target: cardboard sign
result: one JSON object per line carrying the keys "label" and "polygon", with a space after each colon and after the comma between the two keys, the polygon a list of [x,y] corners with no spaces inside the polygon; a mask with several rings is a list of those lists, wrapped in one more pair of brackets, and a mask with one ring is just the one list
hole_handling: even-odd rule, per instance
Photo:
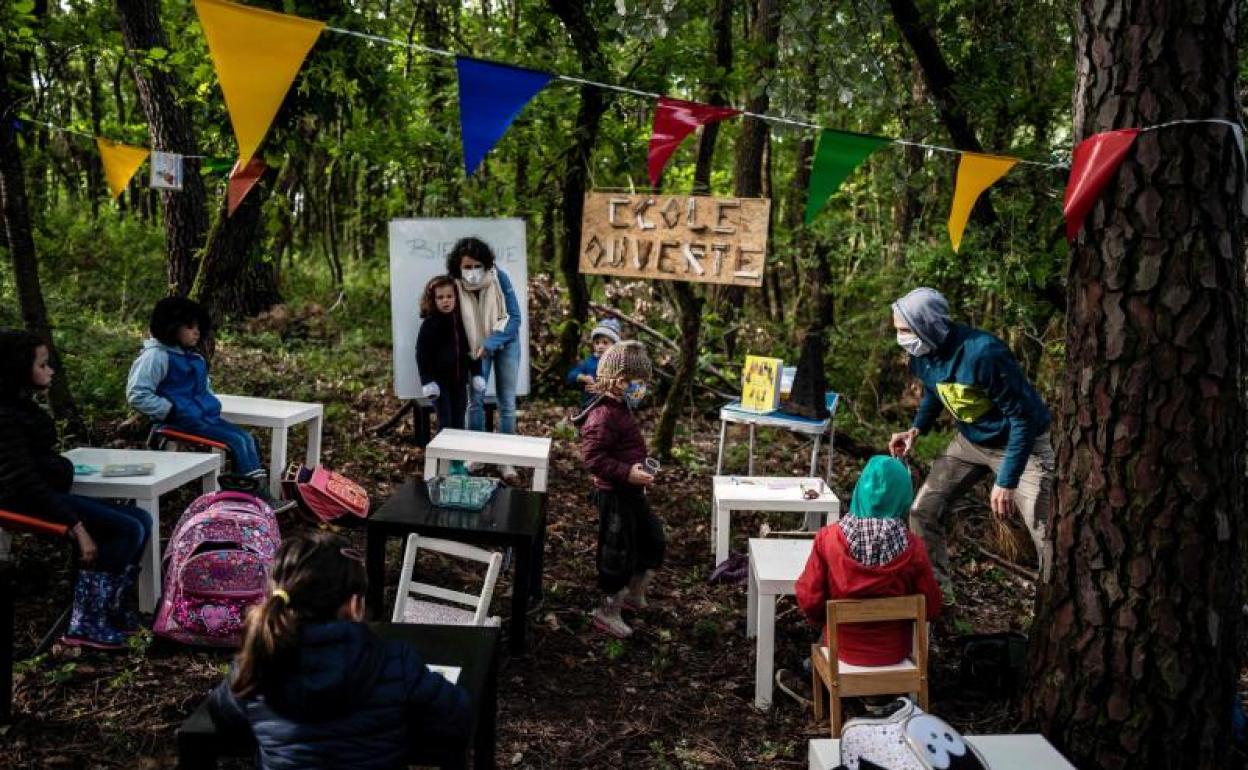
{"label": "cardboard sign", "polygon": [[582,273],[735,285],[757,287],[762,285],[769,224],[770,199],[724,198],[690,195],[638,195],[591,192],[585,197],[579,264]]}
{"label": "cardboard sign", "polygon": [[782,359],[753,356],[747,356],[743,370],[741,408],[746,410],[764,413],[775,411],[779,405],[783,365]]}

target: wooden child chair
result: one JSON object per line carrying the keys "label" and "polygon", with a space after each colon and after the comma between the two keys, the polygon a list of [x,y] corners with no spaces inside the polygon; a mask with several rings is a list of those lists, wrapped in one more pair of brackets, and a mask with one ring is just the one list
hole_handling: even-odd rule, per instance
{"label": "wooden child chair", "polygon": [[[927,649],[928,645],[925,600],[923,595],[906,596],[864,600],[852,599],[831,600],[827,604],[827,647],[815,642],[811,648],[812,695],[815,720],[822,720],[825,687],[829,697],[831,738],[840,738],[843,718],[841,698],[893,694],[910,694],[925,711],[928,705]],[[859,666],[840,661],[838,655],[838,625],[863,622],[906,620],[914,623],[914,638],[911,656],[900,663],[882,666]]]}

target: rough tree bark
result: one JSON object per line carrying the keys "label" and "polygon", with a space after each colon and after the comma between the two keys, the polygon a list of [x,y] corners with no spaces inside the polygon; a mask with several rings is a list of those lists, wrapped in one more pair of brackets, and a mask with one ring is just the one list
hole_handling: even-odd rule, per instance
{"label": "rough tree bark", "polygon": [[276,265],[273,261],[260,258],[259,244],[263,239],[262,207],[274,183],[276,172],[270,168],[240,204],[232,216],[226,217],[227,200],[223,199],[208,236],[200,271],[191,292],[193,297],[212,309],[218,318],[255,315],[283,301],[276,285]]}
{"label": "rough tree bark", "polygon": [[68,386],[68,380],[52,336],[52,330],[43,296],[33,235],[22,160],[13,118],[17,110],[14,83],[30,83],[29,70],[18,66],[10,53],[0,50],[0,207],[5,233],[5,242],[14,273],[15,286],[21,314],[25,328],[40,337],[48,347],[52,366],[59,374],[54,378],[49,397],[54,412],[58,418],[67,421],[73,434],[84,435],[84,426]]}
{"label": "rough tree bark", "polygon": [[[682,405],[690,392],[697,369],[704,298],[701,292],[690,283],[676,280],[671,286],[678,310],[681,334],[677,361],[673,380],[665,398],[655,432],[654,445],[657,456],[664,461],[669,460],[675,437],[675,429]],[[732,66],[732,24],[734,0],[717,0],[712,27],[714,61],[718,73],[726,77]],[[709,193],[713,158],[719,127],[716,122],[701,128],[698,145],[693,187],[695,193]],[[722,79],[718,79],[708,86],[707,101],[714,105],[726,105]]]}
{"label": "rough tree bark", "polygon": [[[146,51],[158,47],[170,51],[169,41],[160,20],[160,3],[156,0],[116,0],[116,10],[139,97],[148,121],[154,146],[162,150],[193,155],[197,153],[195,134],[187,112],[177,103],[178,84],[173,69],[144,65]],[[200,160],[194,157],[183,157],[183,189],[175,191],[166,190],[160,192],[166,240],[167,270],[170,292],[185,296],[190,290],[197,271],[197,261],[208,227],[207,195],[200,173]]]}
{"label": "rough tree bark", "polygon": [[[1241,628],[1239,535],[1244,508],[1243,457],[1244,413],[1239,391],[1244,333],[1243,234],[1239,204],[1244,182],[1244,163],[1230,128],[1216,125],[1187,125],[1143,133],[1092,211],[1073,249],[1068,277],[1067,358],[1060,419],[1055,433],[1058,457],[1057,512],[1051,528],[1054,573],[1041,591],[1024,713],[1081,768],[1224,768],[1229,765],[1231,707],[1239,672],[1236,641]],[[1239,123],[1236,83],[1238,5],[1231,0],[1088,0],[1080,5],[1076,47],[1075,140],[1103,131],[1183,119],[1224,118]]]}
{"label": "rough tree bark", "polygon": [[[606,92],[596,88],[582,88],[573,133],[573,145],[568,153],[569,161],[563,180],[562,224],[563,238],[560,266],[568,291],[570,317],[560,336],[560,351],[556,369],[566,368],[576,361],[583,327],[588,319],[590,298],[586,281],[579,271],[579,260],[582,216],[592,150],[598,136],[601,119],[607,105]],[[590,3],[586,0],[549,0],[549,8],[560,19],[577,51],[583,77],[598,80],[605,76],[607,68],[598,33],[590,15]]]}
{"label": "rough tree bark", "polygon": [[[751,113],[766,114],[770,105],[767,89],[776,67],[781,14],[781,0],[756,0],[754,20],[750,33],[751,56],[755,56],[751,89],[745,108]],[[734,194],[738,197],[760,197],[763,189],[763,166],[766,146],[769,140],[769,125],[762,120],[746,116],[742,120],[740,137],[737,142],[734,171]],[[737,332],[732,328],[732,313],[743,304],[744,288],[732,287],[726,291],[728,300],[724,305],[731,329],[725,335],[726,353],[730,359],[735,357]]]}

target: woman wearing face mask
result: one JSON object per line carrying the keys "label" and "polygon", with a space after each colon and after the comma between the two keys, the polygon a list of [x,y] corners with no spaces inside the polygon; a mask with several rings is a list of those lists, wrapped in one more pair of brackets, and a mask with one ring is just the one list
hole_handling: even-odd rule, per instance
{"label": "woman wearing face mask", "polygon": [[952,597],[943,516],[955,498],[989,473],[996,474],[990,500],[993,514],[1004,518],[1018,507],[1039,555],[1042,574],[1047,574],[1049,561],[1045,537],[1054,473],[1054,457],[1049,438],[1050,412],[1005,344],[989,333],[950,321],[948,302],[934,288],[916,288],[892,305],[898,344],[909,354],[910,371],[924,383],[924,394],[910,429],[893,435],[888,446],[894,458],[909,453],[917,436],[932,427],[943,406],[954,416],[958,434],[933,465],[911,508],[911,528],[926,541],[938,581],[951,601]]}
{"label": "woman wearing face mask", "polygon": [[[468,413],[468,429],[476,431],[484,431],[484,397],[487,382],[493,370],[499,414],[499,432],[507,434],[516,434],[516,393],[521,355],[519,333],[521,322],[521,309],[509,276],[495,264],[495,256],[487,244],[473,236],[458,240],[447,256],[447,271],[456,281],[459,292],[461,314],[471,356],[481,363],[481,374],[473,377]],[[499,468],[505,480],[512,484],[517,478],[516,469],[508,464]]]}

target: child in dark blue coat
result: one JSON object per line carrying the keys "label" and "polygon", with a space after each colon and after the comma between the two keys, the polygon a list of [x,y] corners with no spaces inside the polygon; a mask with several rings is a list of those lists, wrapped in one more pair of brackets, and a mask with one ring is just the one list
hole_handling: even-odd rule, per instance
{"label": "child in dark blue coat", "polygon": [[599,393],[597,378],[597,372],[601,356],[614,344],[621,340],[620,322],[614,318],[608,318],[599,322],[592,330],[590,335],[591,345],[591,353],[587,358],[579,362],[569,370],[566,379],[568,387],[582,390],[581,408],[585,409]]}
{"label": "child in dark blue coat", "polygon": [[210,322],[206,310],[195,301],[182,297],[165,297],[156,304],[149,324],[150,338],[144,342],[142,352],[132,365],[127,382],[127,400],[130,406],[156,422],[199,436],[225,443],[231,452],[235,472],[263,479],[265,475],[256,443],[251,434],[221,417],[221,404],[211,390],[207,362],[197,349],[201,335],[207,332]]}
{"label": "child in dark blue coat", "polygon": [[409,747],[423,739],[440,739],[466,743],[471,726],[467,692],[427,668],[416,649],[402,642],[380,640],[364,622],[365,566],[362,557],[344,537],[326,532],[312,532],[287,539],[279,548],[271,573],[272,595],[249,614],[242,644],[230,674],[213,692],[209,709],[222,732],[252,731],[258,743],[257,766],[265,769],[322,767],[403,768]]}
{"label": "child in dark blue coat", "polygon": [[458,296],[454,280],[445,274],[430,280],[426,286],[420,304],[421,323],[416,344],[416,357],[423,395],[432,401],[437,415],[439,429],[449,428],[464,429],[468,403],[468,386],[476,379],[475,386],[483,389],[486,385],[481,378],[482,362],[472,357],[461,315],[458,311]]}

